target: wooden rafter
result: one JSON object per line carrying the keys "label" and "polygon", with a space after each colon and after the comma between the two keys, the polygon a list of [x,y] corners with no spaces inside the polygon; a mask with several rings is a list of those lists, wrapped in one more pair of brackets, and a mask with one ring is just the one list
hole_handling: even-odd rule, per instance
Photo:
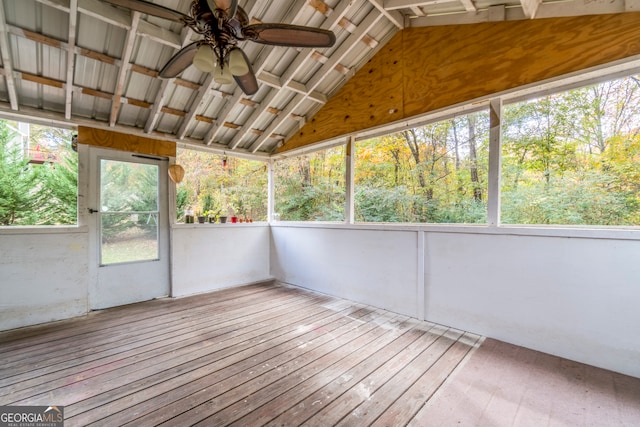
{"label": "wooden rafter", "polygon": [[401,13],[395,10],[389,10],[385,9],[383,0],[367,0],[394,25],[399,29],[403,29],[405,25],[404,24],[404,18]]}
{"label": "wooden rafter", "polygon": [[[242,90],[238,87],[236,87],[232,98],[228,100],[218,116],[218,123],[222,123],[226,121],[231,112],[243,96]],[[274,47],[271,46],[265,46],[260,53],[258,59],[253,66],[254,73],[259,77],[262,72],[267,62],[266,61]],[[295,22],[303,12],[304,8],[308,5],[307,0],[296,0],[285,19],[288,22]],[[214,125],[209,131],[205,137],[206,144],[209,145],[214,141],[221,129],[221,125]]]}
{"label": "wooden rafter", "polygon": [[[294,75],[304,66],[305,62],[309,60],[315,50],[307,49],[300,52],[285,72],[280,80],[280,84],[290,85]],[[330,30],[336,27],[344,17],[351,6],[350,2],[339,2],[333,11],[322,24],[320,28]],[[260,107],[256,108],[248,120],[249,124],[255,122],[269,107],[269,103],[275,98],[276,94],[273,90],[267,96],[268,99],[263,100]],[[229,145],[232,148],[236,148],[246,136],[249,132],[249,129],[243,128],[233,137]]]}
{"label": "wooden rafter", "polygon": [[[307,85],[309,90],[314,90],[321,82],[325,74],[333,69],[352,49],[359,48],[359,40],[370,31],[373,26],[381,19],[382,15],[378,13],[372,12],[358,25],[358,30],[349,36],[349,40],[342,44],[333,54],[330,59],[310,80]],[[295,109],[301,104],[304,99],[302,95],[297,95],[287,106],[283,111],[283,114],[278,116],[267,128],[264,135],[258,138],[250,147],[250,152],[256,152],[266,141],[269,135],[277,131],[278,129]]]}
{"label": "wooden rafter", "polygon": [[127,34],[127,35],[124,45],[122,57],[113,99],[109,123],[111,127],[115,125],[120,107],[120,101],[123,95],[126,78],[134,44],[137,33],[136,29],[140,20],[140,12],[132,12],[131,17],[131,27]]}
{"label": "wooden rafter", "polygon": [[19,108],[17,93],[13,76],[13,63],[11,58],[6,20],[4,12],[4,1],[0,0],[0,53],[5,71],[4,75],[11,108],[13,110],[18,110]]}
{"label": "wooden rafter", "polygon": [[540,5],[542,0],[520,0],[524,14],[527,18],[531,18],[531,19],[535,18],[538,8]]}
{"label": "wooden rafter", "polygon": [[65,118],[69,121],[71,118],[72,108],[73,86],[75,63],[75,48],[76,38],[77,16],[77,8],[78,0],[70,0],[69,13],[68,47],[67,52],[67,69],[65,94]]}
{"label": "wooden rafter", "polygon": [[[163,79],[154,101],[152,110],[150,113],[144,128],[146,133],[150,133],[155,129],[161,113],[163,112],[163,108],[166,101],[166,98],[169,92],[168,89],[176,80],[175,78],[171,79]],[[182,33],[182,41],[179,48],[186,46],[190,42],[193,31],[187,27],[184,27]],[[198,90],[200,86],[196,86]]]}

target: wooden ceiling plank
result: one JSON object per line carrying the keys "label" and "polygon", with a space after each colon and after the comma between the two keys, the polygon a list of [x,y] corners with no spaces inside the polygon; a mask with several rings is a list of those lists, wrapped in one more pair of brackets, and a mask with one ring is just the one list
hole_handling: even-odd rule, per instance
{"label": "wooden ceiling plank", "polygon": [[57,88],[61,89],[65,87],[65,83],[66,82],[62,81],[24,72],[14,72],[15,75],[23,80],[30,81],[35,83]]}
{"label": "wooden ceiling plank", "polygon": [[19,106],[17,92],[13,75],[13,64],[10,51],[9,35],[7,29],[6,18],[4,12],[4,0],[0,0],[0,56],[1,56],[5,73],[4,77],[10,104],[12,110],[18,110]]}
{"label": "wooden ceiling plank", "polygon": [[121,59],[117,58],[99,52],[84,48],[76,47],[75,50],[76,54],[83,56],[105,63],[119,67],[121,64]]}
{"label": "wooden ceiling plank", "polygon": [[70,0],[69,9],[69,23],[67,56],[67,66],[65,96],[65,118],[70,121],[71,117],[72,111],[73,87],[75,64],[75,51],[76,37],[77,19],[78,11],[77,13],[78,0]]}
{"label": "wooden ceiling plank", "polygon": [[107,99],[110,100],[113,98],[113,94],[106,92],[93,89],[85,87],[75,86],[74,87],[74,91],[76,91],[82,94],[84,94],[96,97],[103,99]]}
{"label": "wooden ceiling plank", "polygon": [[11,25],[7,25],[7,28],[10,33],[17,36],[25,38],[32,41],[56,48],[62,49],[66,49],[69,45],[63,41],[35,32],[19,27]]}
{"label": "wooden ceiling plank", "polygon": [[158,78],[159,74],[159,72],[155,70],[136,64],[131,64],[130,69],[130,71],[149,76],[150,77],[154,78]]}
{"label": "wooden ceiling plank", "polygon": [[309,0],[309,4],[313,7],[320,13],[326,16],[329,16],[332,12],[333,10],[328,4],[321,0]]}
{"label": "wooden ceiling plank", "polygon": [[109,123],[112,128],[115,125],[120,107],[120,101],[123,94],[125,82],[136,36],[137,36],[137,27],[140,21],[140,12],[132,12],[131,27],[127,34],[127,36],[124,44],[122,57],[113,99]]}

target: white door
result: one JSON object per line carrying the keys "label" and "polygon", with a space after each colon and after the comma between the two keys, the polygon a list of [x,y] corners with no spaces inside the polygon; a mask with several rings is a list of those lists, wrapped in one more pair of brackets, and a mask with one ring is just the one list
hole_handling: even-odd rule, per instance
{"label": "white door", "polygon": [[167,176],[168,161],[160,158],[91,147],[89,151],[89,164],[90,188],[88,200],[90,235],[90,248],[94,262],[89,294],[90,309],[100,309],[147,300],[168,295],[170,290],[169,268],[169,234]]}

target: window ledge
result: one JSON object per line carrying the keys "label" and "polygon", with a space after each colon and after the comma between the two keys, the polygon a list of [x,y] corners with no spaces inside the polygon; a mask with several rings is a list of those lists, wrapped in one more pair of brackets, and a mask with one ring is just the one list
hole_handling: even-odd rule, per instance
{"label": "window ledge", "polygon": [[636,227],[589,227],[545,226],[507,225],[497,226],[462,224],[442,224],[372,223],[368,224],[364,223],[349,224],[338,222],[312,222],[276,221],[269,225],[275,228],[315,228],[361,230],[400,231],[436,233],[450,233],[473,234],[529,236],[571,238],[622,240],[640,240],[640,228]]}
{"label": "window ledge", "polygon": [[88,226],[0,226],[0,235],[26,235],[49,234],[58,234],[81,233],[88,233]]}
{"label": "window ledge", "polygon": [[172,224],[171,227],[173,229],[191,229],[195,228],[204,229],[225,228],[232,227],[265,227],[270,225],[266,222],[240,223],[234,223],[228,222],[223,224],[217,223],[203,223],[205,224],[195,223],[188,224],[180,223]]}

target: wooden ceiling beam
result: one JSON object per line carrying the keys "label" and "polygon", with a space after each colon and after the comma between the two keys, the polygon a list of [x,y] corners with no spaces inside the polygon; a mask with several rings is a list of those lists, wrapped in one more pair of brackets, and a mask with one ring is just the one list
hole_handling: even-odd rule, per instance
{"label": "wooden ceiling beam", "polygon": [[125,82],[127,74],[135,40],[137,33],[136,29],[140,20],[140,12],[133,12],[131,15],[131,29],[129,30],[124,44],[120,67],[118,74],[110,116],[109,125],[114,126],[116,122],[120,106],[120,101],[124,91]]}
{"label": "wooden ceiling beam", "polygon": [[[233,109],[242,98],[244,94],[240,88],[236,87],[232,98],[228,100],[220,112],[217,119],[218,123],[224,123]],[[296,0],[292,5],[287,14],[283,19],[283,22],[289,22],[294,23],[299,19],[308,3],[307,0]],[[267,59],[274,48],[271,46],[264,46],[253,66],[254,73],[258,76],[262,73],[267,63]],[[222,127],[218,125],[214,125],[207,134],[205,138],[206,144],[209,145],[214,141]]]}
{"label": "wooden ceiling beam", "polygon": [[531,19],[535,18],[538,8],[543,0],[520,0],[524,14],[526,17]]}
{"label": "wooden ceiling beam", "polygon": [[77,18],[77,10],[78,0],[70,0],[69,9],[69,20],[67,58],[67,66],[65,96],[65,117],[67,120],[71,120],[72,109],[73,87],[75,64],[75,48],[76,40]]}
{"label": "wooden ceiling beam", "polygon": [[[381,14],[371,11],[358,26],[357,31],[350,35],[348,39],[331,55],[330,60],[325,63],[322,67],[308,82],[307,87],[311,92],[320,84],[325,74],[329,72],[346,57],[346,55],[354,49],[359,48],[359,42],[361,38],[369,32],[378,21],[382,18]],[[283,111],[283,114],[279,115],[267,128],[264,135],[258,138],[251,146],[249,150],[254,153],[265,143],[269,135],[276,132],[279,128],[304,99],[297,96],[287,106]]]}
{"label": "wooden ceiling beam", "polygon": [[[295,75],[311,57],[314,51],[311,49],[303,49],[296,57],[292,63],[283,74],[282,78],[278,80],[281,88],[283,84],[289,85]],[[327,30],[332,30],[345,16],[351,6],[351,2],[343,1],[338,3],[332,12],[322,24],[320,28]],[[272,91],[266,96],[270,99],[262,101],[260,107],[256,108],[248,120],[249,123],[253,123],[269,108],[268,104],[272,101],[276,94]],[[231,147],[237,147],[248,133],[248,129],[241,129],[232,139],[229,145]]]}
{"label": "wooden ceiling beam", "polygon": [[5,82],[10,104],[12,110],[18,110],[19,106],[17,92],[13,75],[13,62],[11,57],[10,48],[9,37],[4,10],[4,0],[0,0],[0,54],[5,72]]}
{"label": "wooden ceiling beam", "polygon": [[[609,0],[605,2],[584,2],[578,7],[572,2],[556,2],[542,3],[537,6],[534,17],[535,19],[611,14],[638,11],[640,7],[637,0]],[[489,8],[484,10],[478,10],[473,13],[465,13],[420,17],[409,20],[411,28],[450,25],[464,25],[495,21],[495,13]],[[527,16],[523,8],[504,8],[504,20],[513,21],[531,19],[531,16]]]}
{"label": "wooden ceiling beam", "polygon": [[[164,108],[169,92],[168,88],[174,83],[186,86],[193,90],[199,90],[200,86],[194,83],[181,79],[174,78],[170,79],[162,79],[162,80],[154,101],[152,110],[150,113],[144,128],[146,134],[151,133],[156,127],[160,117],[160,114],[166,112]],[[175,48],[180,49],[189,43],[192,35],[192,30],[185,26],[182,33],[182,39],[179,45]],[[186,114],[182,114],[181,117],[185,117]]]}
{"label": "wooden ceiling beam", "polygon": [[368,0],[370,4],[372,4],[378,11],[384,15],[387,20],[388,20],[399,29],[403,29],[405,26],[405,21],[404,17],[401,13],[396,10],[388,10],[384,8],[383,0]]}

